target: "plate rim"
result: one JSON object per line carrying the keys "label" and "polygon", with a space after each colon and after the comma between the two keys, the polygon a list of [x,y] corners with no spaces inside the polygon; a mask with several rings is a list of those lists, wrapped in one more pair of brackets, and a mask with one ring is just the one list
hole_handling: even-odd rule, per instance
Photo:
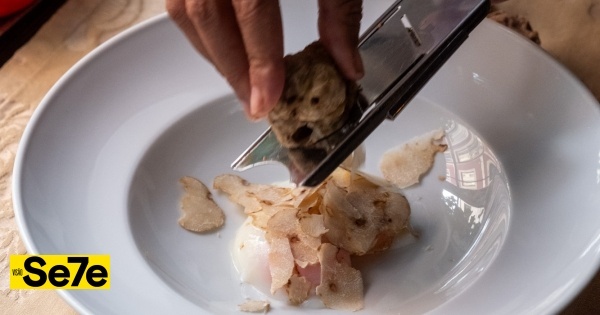
{"label": "plate rim", "polygon": [[[26,126],[19,142],[12,171],[12,202],[15,219],[21,238],[26,250],[27,254],[36,255],[42,254],[38,249],[34,241],[29,228],[25,221],[24,206],[21,186],[22,186],[24,159],[30,146],[30,140],[39,122],[53,102],[52,102],[63,89],[68,86],[74,75],[83,70],[86,66],[97,58],[101,58],[106,51],[124,42],[128,38],[136,35],[140,32],[148,29],[161,23],[165,23],[169,21],[168,13],[163,12],[128,28],[110,38],[93,49],[79,60],[60,77],[44,96],[34,111]],[[83,305],[76,297],[71,294],[69,290],[57,289],[56,291],[62,299],[79,313],[84,314],[93,314],[93,312]]]}

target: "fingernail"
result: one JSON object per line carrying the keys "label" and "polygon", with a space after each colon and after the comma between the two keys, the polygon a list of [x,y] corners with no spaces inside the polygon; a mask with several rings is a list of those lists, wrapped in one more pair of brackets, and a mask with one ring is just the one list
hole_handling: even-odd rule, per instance
{"label": "fingernail", "polygon": [[252,113],[251,105],[247,102],[245,101],[241,101],[246,117],[249,121],[256,122],[260,121],[261,119],[261,118],[256,116],[253,114]]}
{"label": "fingernail", "polygon": [[251,71],[250,108],[250,114],[255,118],[261,118],[267,116],[271,109],[277,102],[282,92],[284,83],[284,73],[283,60],[280,66],[275,65],[270,65],[260,68],[256,68]]}
{"label": "fingernail", "polygon": [[250,115],[255,119],[260,117],[264,106],[264,99],[262,91],[257,87],[253,86],[251,90],[250,105]]}

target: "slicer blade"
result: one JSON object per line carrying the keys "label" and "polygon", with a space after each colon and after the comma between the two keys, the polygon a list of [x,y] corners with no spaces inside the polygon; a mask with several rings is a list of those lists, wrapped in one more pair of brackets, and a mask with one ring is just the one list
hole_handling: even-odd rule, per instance
{"label": "slicer blade", "polygon": [[[346,138],[358,122],[358,119],[349,119],[343,127],[327,137],[320,140],[318,147],[310,148],[300,148],[292,149],[283,147],[277,139],[275,135],[269,127],[257,140],[232,163],[231,168],[237,171],[243,171],[256,166],[279,163],[286,167],[290,174],[290,181],[298,185],[307,186],[314,186],[324,179],[320,179],[321,175],[314,176],[315,170],[319,169],[321,163],[326,159],[329,152],[335,150],[341,141]],[[362,117],[364,105],[360,99],[354,107],[356,118]]]}
{"label": "slicer blade", "polygon": [[303,177],[291,161],[289,157],[289,149],[282,147],[270,128],[269,128],[244,152],[232,163],[231,168],[237,171],[244,171],[253,167],[268,164],[279,163],[287,167],[290,173],[290,181],[299,184]]}

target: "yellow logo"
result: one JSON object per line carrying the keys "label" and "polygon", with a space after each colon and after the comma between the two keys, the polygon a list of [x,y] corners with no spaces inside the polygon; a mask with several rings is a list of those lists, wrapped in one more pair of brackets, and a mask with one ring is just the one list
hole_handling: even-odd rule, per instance
{"label": "yellow logo", "polygon": [[10,255],[10,289],[110,289],[110,255]]}

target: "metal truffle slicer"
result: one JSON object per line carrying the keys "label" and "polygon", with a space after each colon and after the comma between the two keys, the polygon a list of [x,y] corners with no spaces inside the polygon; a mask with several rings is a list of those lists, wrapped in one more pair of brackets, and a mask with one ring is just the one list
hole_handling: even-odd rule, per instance
{"label": "metal truffle slicer", "polygon": [[393,120],[466,39],[471,31],[484,19],[489,10],[490,4],[488,0],[401,0],[396,2],[361,36],[359,49],[365,68],[365,76],[358,82],[361,94],[354,110],[357,111],[345,125],[333,134],[324,139],[325,144],[318,149],[290,149],[282,147],[271,130],[267,130],[232,163],[233,170],[241,171],[268,163],[281,163],[290,171],[290,180],[298,185],[312,187],[321,183],[386,119]]}

